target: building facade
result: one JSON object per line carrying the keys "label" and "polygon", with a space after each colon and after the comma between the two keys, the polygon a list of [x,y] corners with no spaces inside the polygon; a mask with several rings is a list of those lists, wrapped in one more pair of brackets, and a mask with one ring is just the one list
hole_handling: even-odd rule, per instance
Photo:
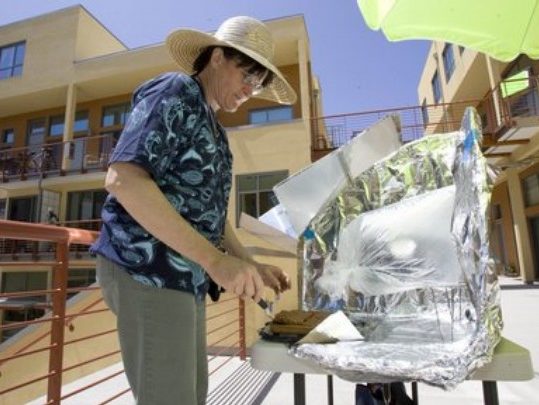
{"label": "building facade", "polygon": [[[0,27],[0,219],[56,224],[98,230],[100,211],[106,195],[103,186],[108,157],[129,115],[131,92],[144,81],[164,72],[177,70],[163,43],[133,49],[129,49],[82,6],[74,6],[51,13]],[[227,129],[234,160],[233,185],[229,209],[229,221],[237,224],[241,211],[257,217],[276,204],[272,191],[274,185],[311,162],[311,116],[320,110],[318,82],[311,72],[309,41],[303,16],[292,16],[266,21],[276,43],[275,62],[298,93],[298,102],[292,106],[281,106],[269,101],[251,99],[234,114],[219,113],[219,120]],[[14,292],[32,289],[43,290],[51,285],[51,268],[39,263],[50,254],[50,246],[22,241],[2,241],[0,247],[0,292]],[[82,249],[71,259],[69,286],[87,285],[95,280],[95,260]],[[39,317],[44,310],[39,301],[14,301],[1,304],[2,322],[7,323]],[[264,322],[264,314],[253,305],[247,305],[248,338],[254,339],[257,327]],[[282,265],[295,279],[296,259],[288,257],[274,257],[270,254],[257,259]],[[237,228],[238,237],[251,247],[261,243]],[[297,306],[297,294],[294,290],[284,298],[283,307]],[[17,267],[1,265],[15,260],[35,263]]]}
{"label": "building facade", "polygon": [[[521,55],[510,63],[503,63],[482,54],[457,45],[441,42],[433,42],[428,54],[418,87],[418,97],[423,109],[423,119],[430,133],[443,132],[450,123],[454,129],[458,128],[462,109],[454,106],[461,105],[471,105],[477,108],[483,124],[483,151],[489,163],[498,174],[492,194],[491,207],[491,246],[499,273],[520,274],[524,282],[530,283],[539,278],[539,61],[529,59],[526,55]],[[431,114],[437,110],[443,110],[444,114]]]}

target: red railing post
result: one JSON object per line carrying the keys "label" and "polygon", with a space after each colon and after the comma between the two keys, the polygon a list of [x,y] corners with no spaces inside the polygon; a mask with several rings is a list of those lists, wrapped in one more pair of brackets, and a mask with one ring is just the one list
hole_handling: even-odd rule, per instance
{"label": "red railing post", "polygon": [[64,338],[64,322],[66,307],[66,297],[68,265],[68,240],[56,242],[56,259],[58,264],[54,267],[53,272],[52,288],[56,291],[52,297],[51,348],[49,362],[49,372],[51,375],[48,381],[47,403],[59,404],[61,396],[63,360]]}
{"label": "red railing post", "polygon": [[243,299],[238,299],[239,303],[239,338],[240,351],[239,353],[241,361],[246,359],[246,344],[245,321],[245,303]]}

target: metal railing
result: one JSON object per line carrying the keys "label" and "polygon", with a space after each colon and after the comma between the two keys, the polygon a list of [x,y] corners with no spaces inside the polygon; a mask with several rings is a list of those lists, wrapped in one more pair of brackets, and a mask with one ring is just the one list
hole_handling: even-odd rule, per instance
{"label": "metal railing", "polygon": [[421,138],[427,134],[438,132],[446,132],[453,131],[459,128],[465,108],[471,104],[476,105],[481,101],[478,100],[444,104],[405,107],[389,109],[376,110],[357,113],[336,115],[319,118],[313,118],[312,122],[313,134],[313,150],[322,150],[333,149],[341,146],[387,115],[397,115],[400,119],[402,140],[406,142]]}
{"label": "metal railing", "polygon": [[[387,115],[398,115],[400,119],[402,141],[406,142],[418,139],[429,134],[459,130],[464,109],[469,106],[475,106],[482,118],[484,132],[495,139],[506,129],[514,125],[514,117],[539,116],[539,75],[525,78],[504,79],[481,99],[417,106],[409,106],[311,118],[311,148],[314,153],[320,152],[325,153],[341,146]],[[52,175],[64,175],[70,173],[85,173],[89,171],[105,170],[121,127],[108,131],[103,131],[96,135],[76,138],[70,141],[7,149],[0,151],[0,174],[2,182],[46,177]]]}
{"label": "metal railing", "polygon": [[106,170],[109,157],[113,149],[115,142],[114,133],[107,132],[102,134],[76,138],[70,141],[57,142],[5,149],[0,151],[0,174],[2,182],[21,181],[71,173],[85,173],[89,171],[99,171]]}
{"label": "metal railing", "polygon": [[[52,286],[45,290],[0,293],[0,310],[11,300],[44,297],[40,307],[48,311],[40,318],[0,325],[0,333],[7,330],[22,329],[3,344],[0,353],[0,396],[12,403],[22,403],[46,395],[46,404],[58,404],[65,400],[108,381],[123,373],[123,370],[115,371],[68,393],[62,393],[62,385],[88,373],[87,367],[102,368],[120,361],[117,339],[112,336],[116,332],[115,323],[108,323],[97,317],[111,315],[96,286],[73,288],[67,288],[70,246],[77,244],[87,246],[95,240],[97,232],[88,230],[49,225],[0,220],[0,238],[30,241],[34,243],[51,243],[55,245],[53,258],[47,261],[16,261],[0,263],[2,269],[27,269],[31,265],[51,266]],[[243,301],[225,294],[219,302],[207,304],[207,324],[208,366],[210,377],[236,356],[245,359],[246,353],[245,328],[245,310]],[[66,354],[70,346],[88,343],[85,350],[78,346],[77,353],[84,352],[88,355],[84,358]],[[67,305],[66,298],[75,293],[89,294],[79,298],[80,305]],[[107,403],[129,392],[125,387],[100,403]],[[76,335],[77,328],[81,329],[81,336]],[[29,361],[34,366],[28,367]]]}
{"label": "metal railing", "polygon": [[[40,242],[33,240],[21,240],[9,238],[0,239],[0,265],[5,262],[11,261],[30,260],[35,262],[40,261],[53,260],[56,250],[56,244],[49,242]],[[58,226],[98,232],[102,223],[101,219],[94,219],[92,220],[73,220],[60,222]],[[68,246],[68,250],[70,259],[80,259],[84,257],[89,258],[88,246],[74,242]]]}
{"label": "metal railing", "polygon": [[[481,99],[458,102],[375,110],[363,112],[322,117],[316,117],[312,119],[312,149],[313,157],[320,157],[332,150],[341,146],[387,115],[396,115],[400,118],[402,142],[409,142],[430,134],[454,131],[460,128],[462,116],[466,107],[471,106],[476,107],[482,119],[484,133],[494,142],[502,135],[504,130],[515,125],[515,118],[520,117],[539,116],[539,76],[533,76],[523,79],[505,79]],[[514,92],[507,90],[510,86],[522,89]]]}

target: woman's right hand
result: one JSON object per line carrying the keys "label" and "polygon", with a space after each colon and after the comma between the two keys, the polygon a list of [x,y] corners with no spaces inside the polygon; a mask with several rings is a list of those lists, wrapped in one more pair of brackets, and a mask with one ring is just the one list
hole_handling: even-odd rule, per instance
{"label": "woman's right hand", "polygon": [[206,268],[206,270],[213,280],[213,281],[226,290],[235,294],[243,299],[253,298],[255,302],[258,302],[262,296],[264,288],[264,283],[259,273],[254,265],[236,257],[221,253]]}

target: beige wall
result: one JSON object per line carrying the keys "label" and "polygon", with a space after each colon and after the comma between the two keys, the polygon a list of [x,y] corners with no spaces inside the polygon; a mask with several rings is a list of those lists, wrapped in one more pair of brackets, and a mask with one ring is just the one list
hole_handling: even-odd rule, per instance
{"label": "beige wall", "polygon": [[109,54],[127,49],[124,45],[85,9],[78,9],[78,24],[76,36],[75,60],[80,60],[92,57]]}
{"label": "beige wall", "polygon": [[9,80],[0,80],[0,92],[2,98],[37,92],[64,85],[72,80],[74,75],[74,67],[73,62],[79,59],[92,57],[116,51],[125,50],[125,47],[84,9],[79,7],[69,7],[56,13],[42,16],[0,27],[0,46],[18,42],[26,41],[26,50],[22,76]]}
{"label": "beige wall", "polygon": [[497,66],[500,65],[502,69],[504,65],[472,50],[466,49],[461,53],[457,45],[453,45],[454,65],[454,70],[449,80],[446,79],[446,74],[443,62],[442,53],[446,42],[432,42],[431,46],[429,50],[418,86],[418,103],[422,104],[425,99],[427,105],[435,104],[431,80],[438,69],[442,93],[442,98],[439,103],[449,103],[459,101],[479,100],[483,98],[490,88],[490,83],[487,68],[487,60]]}
{"label": "beige wall", "polygon": [[11,24],[0,28],[0,41],[1,45],[22,41],[26,41],[26,50],[23,69],[23,75],[14,79],[0,81],[0,92],[2,98],[49,88],[66,82],[73,74],[72,63],[74,59],[74,51],[76,36],[78,9],[70,8],[58,13],[54,19],[37,17],[23,22]]}
{"label": "beige wall", "polygon": [[229,218],[232,224],[236,222],[236,180],[235,175],[287,170],[289,174],[293,174],[310,163],[310,137],[306,132],[302,121],[297,121],[293,123],[260,125],[254,128],[244,129],[229,132],[229,142],[234,155],[233,180],[233,186],[229,203]]}

